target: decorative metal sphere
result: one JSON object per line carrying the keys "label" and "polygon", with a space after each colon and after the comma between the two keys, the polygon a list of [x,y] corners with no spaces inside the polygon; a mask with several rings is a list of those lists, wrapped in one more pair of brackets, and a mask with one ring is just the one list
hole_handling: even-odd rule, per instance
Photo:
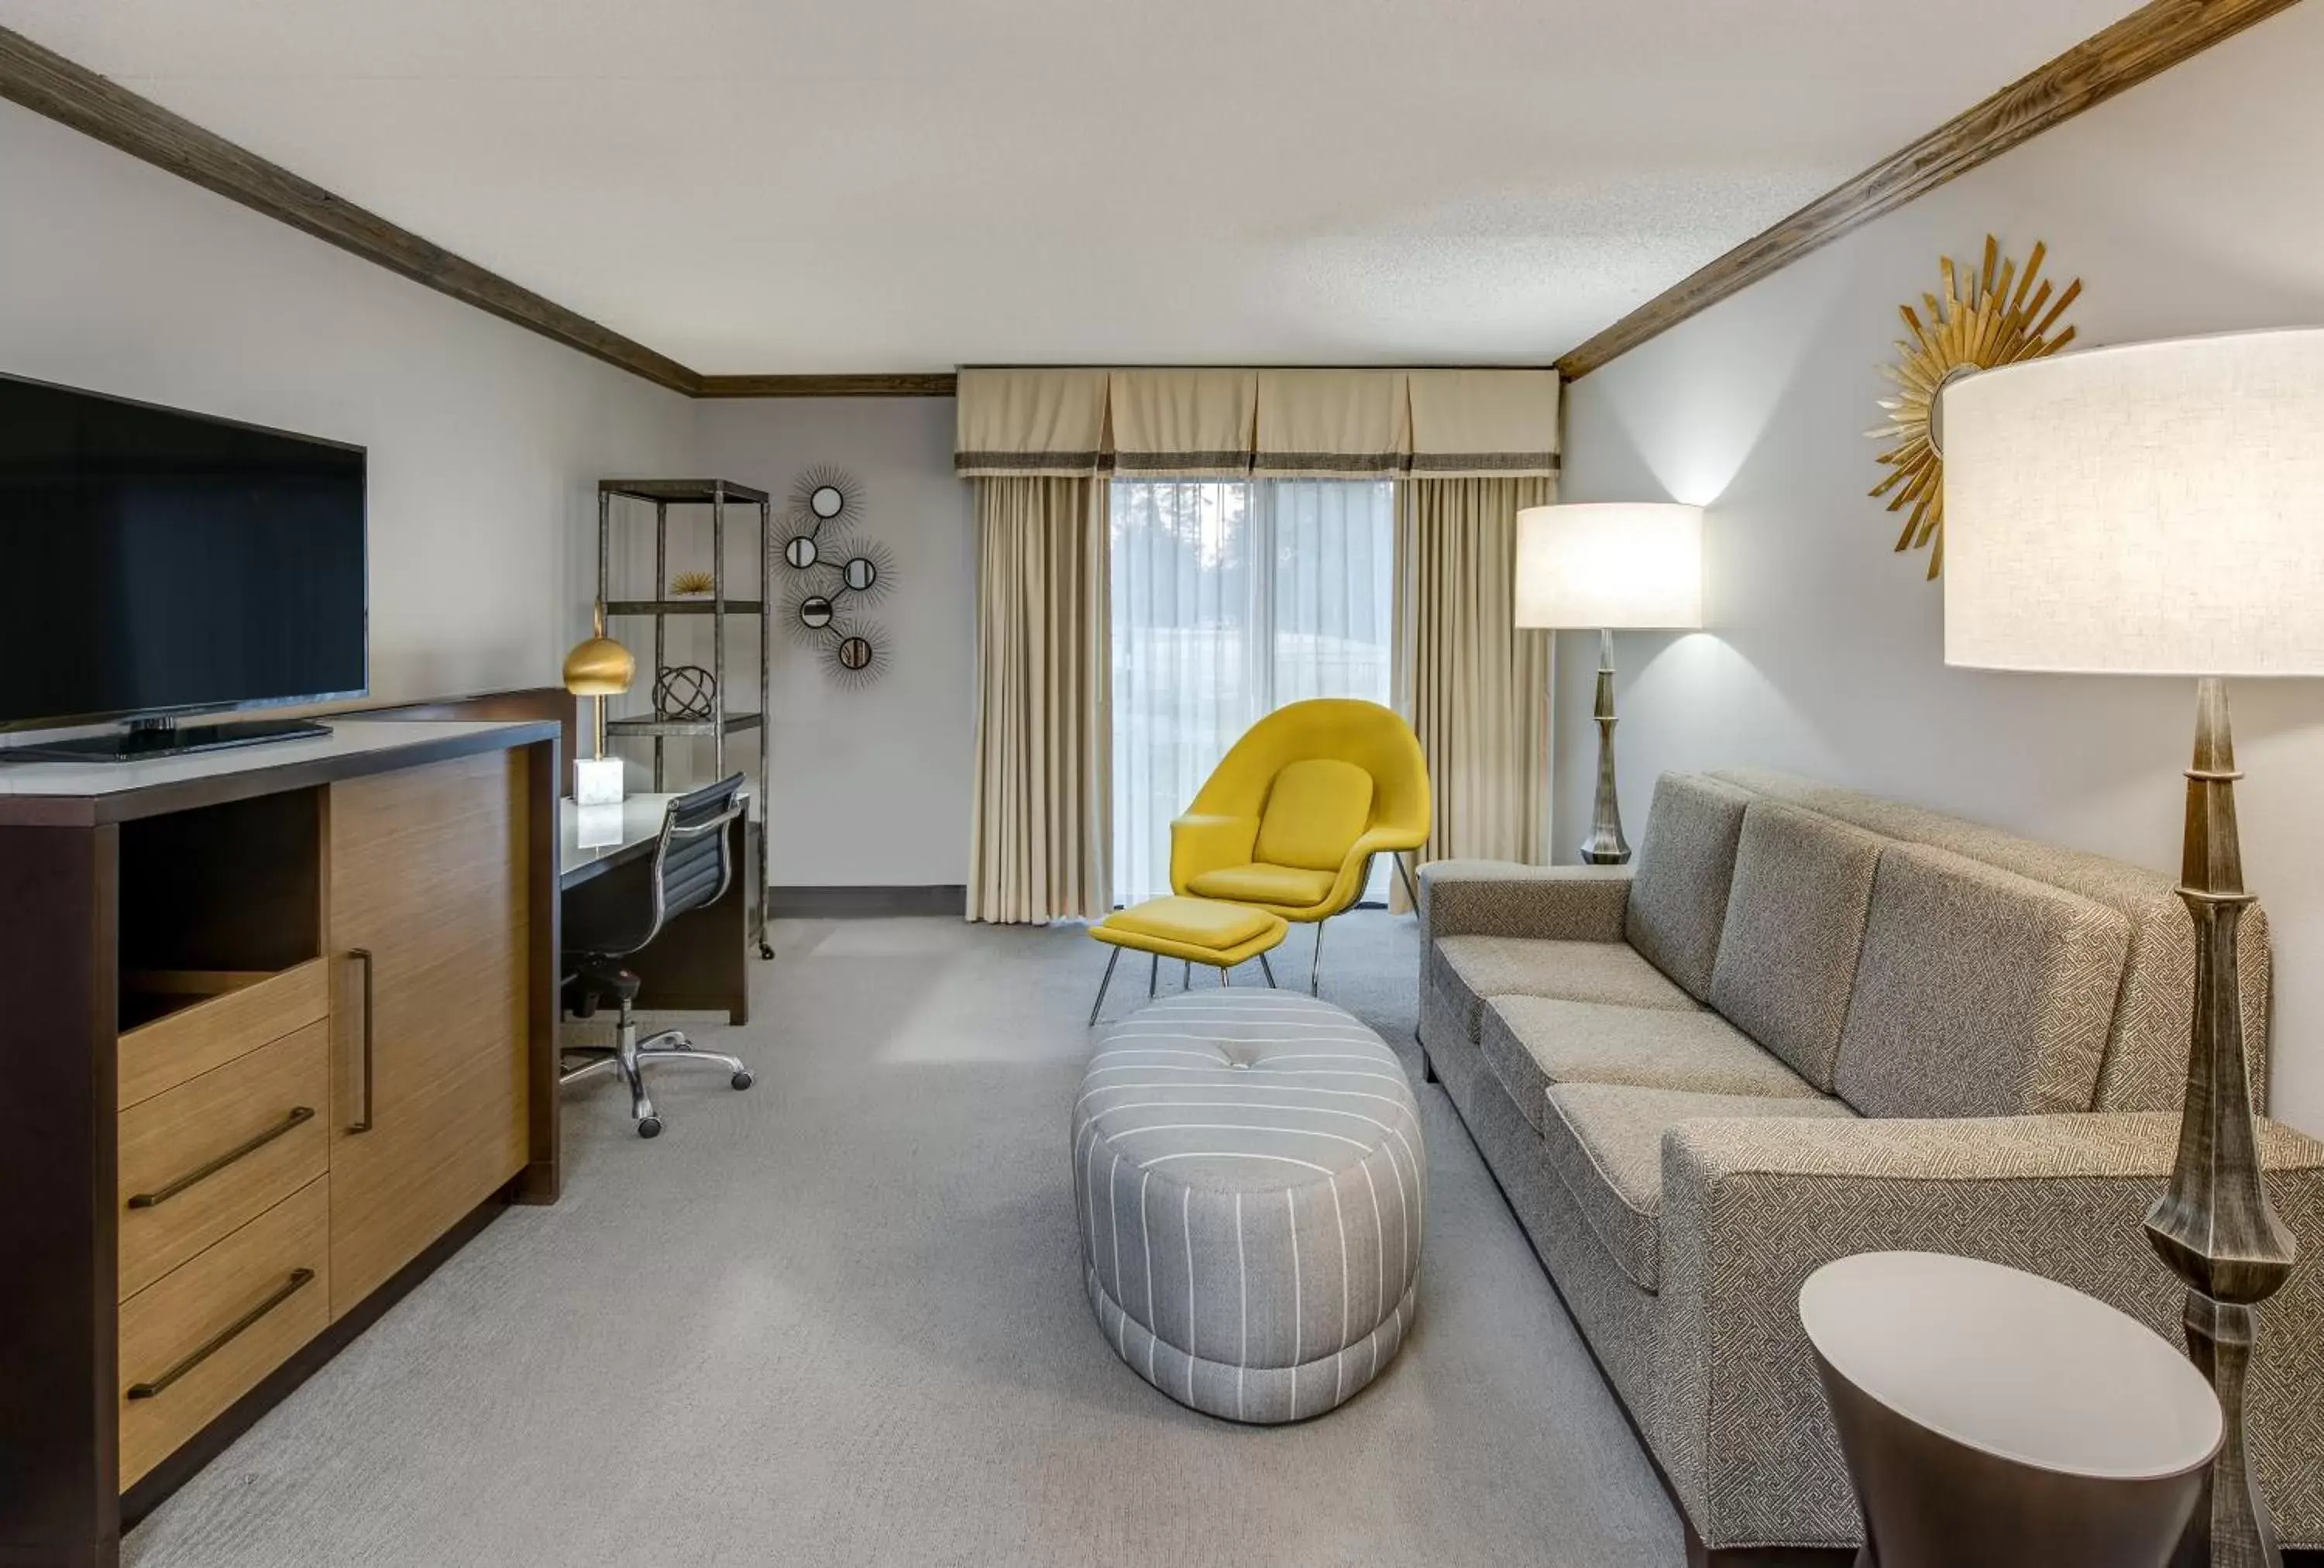
{"label": "decorative metal sphere", "polygon": [[701,721],[712,717],[717,684],[711,671],[700,666],[682,665],[661,669],[655,680],[652,693],[655,711],[662,719],[673,721]]}

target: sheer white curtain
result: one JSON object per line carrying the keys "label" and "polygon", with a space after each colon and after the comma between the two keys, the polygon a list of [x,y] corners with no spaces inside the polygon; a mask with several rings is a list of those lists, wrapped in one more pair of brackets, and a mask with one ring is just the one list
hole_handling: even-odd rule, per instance
{"label": "sheer white curtain", "polygon": [[[1124,904],[1168,892],[1169,826],[1231,745],[1259,715],[1286,703],[1325,695],[1391,701],[1395,499],[1388,481],[1116,481],[1111,502],[1114,898]],[[1368,897],[1380,898],[1393,869],[1378,864]]]}

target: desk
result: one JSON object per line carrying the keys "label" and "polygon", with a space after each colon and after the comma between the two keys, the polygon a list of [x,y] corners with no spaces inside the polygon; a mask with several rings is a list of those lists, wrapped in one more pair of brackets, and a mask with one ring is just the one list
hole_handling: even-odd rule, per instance
{"label": "desk", "polygon": [[[652,942],[625,963],[643,982],[636,1005],[644,1010],[724,1012],[732,1024],[749,1021],[747,957],[753,949],[770,958],[765,939],[763,876],[754,847],[761,827],[746,815],[729,825],[728,853],[735,869],[727,889],[714,903],[672,918]],[[569,798],[559,801],[559,881],[567,897],[615,869],[650,859],[675,793],[631,794],[620,806],[579,807]],[[741,798],[748,803],[752,791],[745,785]]]}

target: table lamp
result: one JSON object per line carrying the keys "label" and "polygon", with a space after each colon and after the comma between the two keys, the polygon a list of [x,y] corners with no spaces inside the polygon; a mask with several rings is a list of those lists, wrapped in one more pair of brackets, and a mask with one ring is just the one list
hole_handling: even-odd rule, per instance
{"label": "table lamp", "polygon": [[1621,832],[1615,774],[1612,631],[1618,629],[1699,629],[1702,624],[1701,508],[1682,503],[1565,503],[1523,509],[1518,512],[1514,623],[1520,628],[1600,631],[1594,716],[1600,735],[1592,832],[1580,849],[1585,864],[1624,864],[1632,855]]}
{"label": "table lamp", "polygon": [[1973,374],[1945,390],[1941,401],[1946,491],[1945,656],[1947,664],[2003,669],[2197,677],[2195,740],[2187,788],[2181,887],[2197,936],[2190,1052],[2175,1172],[2144,1223],[2153,1246],[2187,1288],[2185,1321],[2190,1356],[2212,1381],[2226,1413],[2227,1436],[2183,1562],[2281,1564],[2281,1551],[2243,1441],[2243,1387],[2262,1302],[2283,1283],[2294,1257],[2294,1241],[2273,1215],[2260,1173],[2238,1001],[2236,927],[2246,906],[2233,798],[2234,764],[2225,677],[2324,674],[2324,330],[2300,329],[2200,337],[2101,349]]}
{"label": "table lamp", "polygon": [[621,759],[605,757],[607,697],[628,692],[634,679],[635,659],[627,649],[605,634],[605,611],[602,601],[595,606],[593,635],[576,646],[567,655],[563,665],[563,682],[567,690],[578,697],[594,699],[592,757],[575,761],[575,797],[577,805],[619,805],[623,798],[622,764]]}

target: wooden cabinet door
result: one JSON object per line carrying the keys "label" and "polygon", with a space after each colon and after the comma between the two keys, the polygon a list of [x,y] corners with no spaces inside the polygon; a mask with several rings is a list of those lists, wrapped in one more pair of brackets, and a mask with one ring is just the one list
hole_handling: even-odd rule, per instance
{"label": "wooden cabinet door", "polygon": [[522,752],[497,752],[330,785],[327,926],[334,991],[330,1206],[331,1304],[335,1319],[353,1306],[520,1171],[527,1158],[527,798]]}

